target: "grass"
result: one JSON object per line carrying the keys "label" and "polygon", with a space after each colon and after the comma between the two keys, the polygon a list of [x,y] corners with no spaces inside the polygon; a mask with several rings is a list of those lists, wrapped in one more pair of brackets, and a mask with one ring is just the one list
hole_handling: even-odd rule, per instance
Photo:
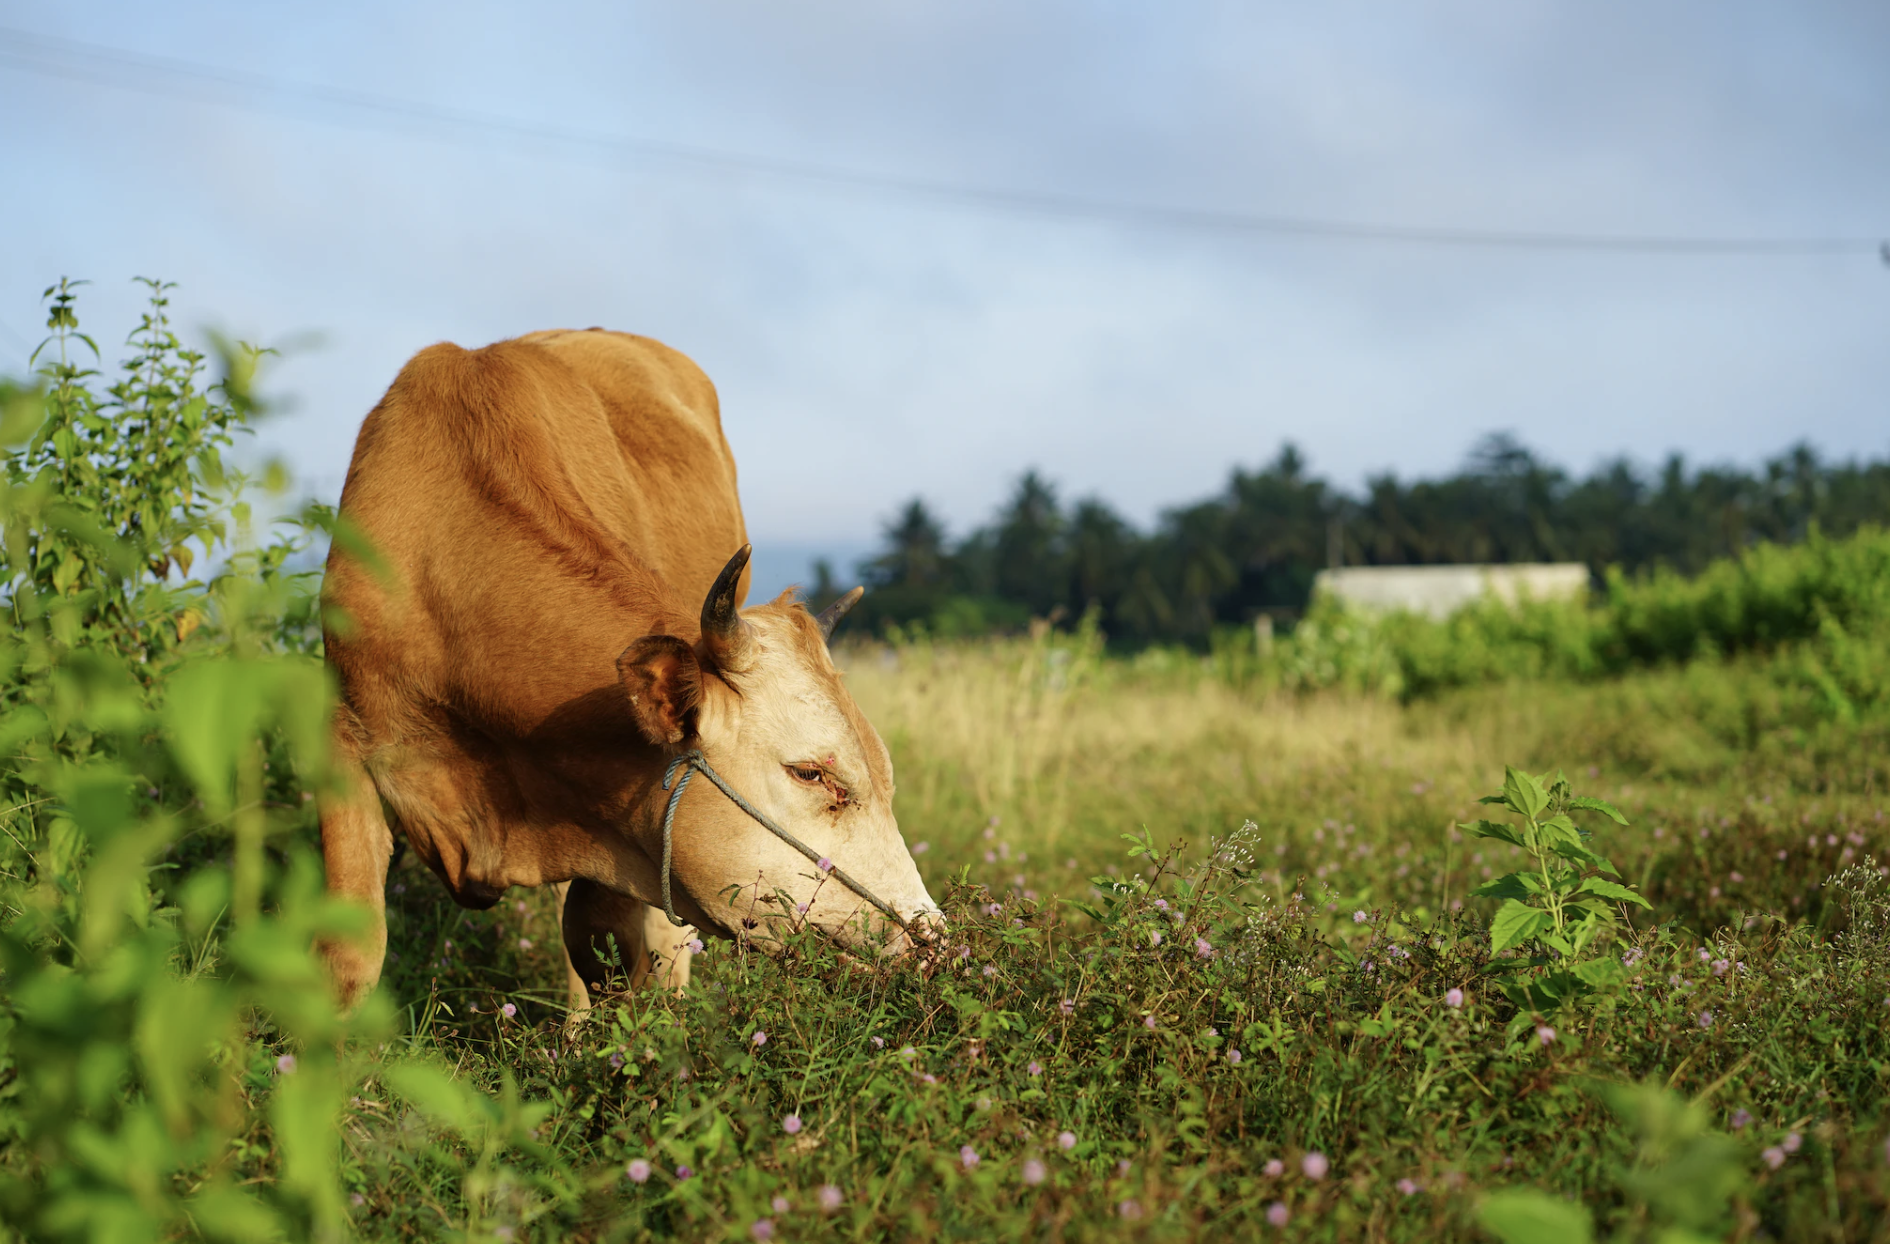
{"label": "grass", "polygon": [[[1886,800],[1880,728],[1785,722],[1766,666],[1719,661],[1590,686],[1510,684],[1405,707],[1370,697],[1243,697],[1188,664],[1110,661],[1079,640],[853,649],[848,683],[894,749],[902,825],[955,928],[948,970],[848,970],[825,947],[796,938],[780,960],[713,943],[687,996],[624,994],[567,1031],[548,904],[529,894],[487,913],[459,912],[410,858],[394,872],[389,992],[406,1006],[416,1045],[476,1084],[544,1103],[511,1145],[431,1127],[372,1081],[342,1130],[356,1229],[368,1238],[1044,1238],[1423,1239],[1476,1237],[1480,1217],[1505,1226],[1491,1192],[1526,1186],[1583,1206],[1604,1235],[1633,1240],[1689,1224],[1706,1239],[1877,1239],[1890,1208],[1884,1111],[1886,966],[1875,870],[1855,872],[1848,902],[1825,879],[1882,851]],[[1564,769],[1630,816],[1605,847],[1655,909],[1608,952],[1634,961],[1621,990],[1558,1014],[1519,1013],[1491,983],[1487,903],[1467,892],[1513,863],[1511,849],[1458,832],[1508,764]]]}

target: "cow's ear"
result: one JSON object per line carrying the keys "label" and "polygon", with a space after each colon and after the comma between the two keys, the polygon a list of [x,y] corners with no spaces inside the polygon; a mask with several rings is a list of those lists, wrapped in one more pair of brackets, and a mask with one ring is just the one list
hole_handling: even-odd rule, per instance
{"label": "cow's ear", "polygon": [[696,711],[700,698],[701,676],[697,658],[689,645],[674,637],[657,634],[642,637],[629,646],[617,660],[618,673],[641,731],[655,744],[676,744],[694,731]]}

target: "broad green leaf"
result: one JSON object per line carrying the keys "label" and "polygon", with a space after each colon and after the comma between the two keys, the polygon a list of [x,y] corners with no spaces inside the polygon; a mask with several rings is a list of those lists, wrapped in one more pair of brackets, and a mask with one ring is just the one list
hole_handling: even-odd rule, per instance
{"label": "broad green leaf", "polygon": [[1497,839],[1519,847],[1527,846],[1515,829],[1502,823],[1485,820],[1478,820],[1467,824],[1463,828],[1473,836]]}
{"label": "broad green leaf", "polygon": [[1540,826],[1545,840],[1552,844],[1557,842],[1580,843],[1584,841],[1583,836],[1571,820],[1563,815],[1557,815],[1541,821]]}
{"label": "broad green leaf", "polygon": [[1583,842],[1578,839],[1573,841],[1558,841],[1549,843],[1549,849],[1558,856],[1613,873],[1617,872],[1608,860],[1596,853]]}
{"label": "broad green leaf", "polygon": [[1572,798],[1566,802],[1569,808],[1597,811],[1609,817],[1619,824],[1625,826],[1629,824],[1628,819],[1611,804],[1601,799],[1583,796]]}
{"label": "broad green leaf", "polygon": [[211,1184],[196,1192],[186,1203],[186,1209],[199,1231],[210,1239],[240,1244],[281,1239],[284,1233],[280,1220],[263,1201],[245,1189],[220,1182]]}
{"label": "broad green leaf", "polygon": [[382,1074],[383,1081],[395,1092],[433,1122],[452,1128],[470,1137],[480,1134],[492,1120],[490,1104],[480,1094],[434,1067],[416,1062],[405,1062],[388,1067]]}
{"label": "broad green leaf", "polygon": [[1577,964],[1573,970],[1584,981],[1597,988],[1607,988],[1619,983],[1625,975],[1626,970],[1620,962],[1612,957],[1590,960]]}
{"label": "broad green leaf", "polygon": [[1491,924],[1492,953],[1499,953],[1528,940],[1553,924],[1548,913],[1526,905],[1514,899],[1505,901],[1496,914]]}
{"label": "broad green leaf", "polygon": [[1538,816],[1548,805],[1548,796],[1536,778],[1512,766],[1507,766],[1503,793],[1505,797],[1516,810],[1532,819]]}
{"label": "broad green leaf", "polygon": [[1651,904],[1640,894],[1624,885],[1598,877],[1591,877],[1584,880],[1580,888],[1580,892],[1598,895],[1604,898],[1635,903],[1645,908],[1651,909]]}
{"label": "broad green leaf", "polygon": [[1528,874],[1512,873],[1477,886],[1471,892],[1472,896],[1522,900],[1542,892],[1540,880]]}
{"label": "broad green leaf", "polygon": [[199,661],[178,671],[170,680],[163,709],[163,721],[174,753],[213,816],[227,815],[233,806],[233,780],[242,753],[257,734],[265,705],[263,680],[258,678],[253,663],[224,659]]}
{"label": "broad green leaf", "polygon": [[1581,1205],[1532,1189],[1506,1189],[1488,1195],[1477,1209],[1480,1224],[1507,1244],[1591,1244],[1594,1238],[1591,1215]]}

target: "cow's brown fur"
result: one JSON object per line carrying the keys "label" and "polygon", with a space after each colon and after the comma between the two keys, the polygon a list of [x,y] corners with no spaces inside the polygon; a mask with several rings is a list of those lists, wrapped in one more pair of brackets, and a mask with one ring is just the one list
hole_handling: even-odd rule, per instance
{"label": "cow's brown fur", "polygon": [[[788,597],[746,613],[754,671],[720,668],[697,618],[708,587],[746,536],[716,394],[706,376],[684,356],[648,338],[594,330],[543,332],[473,351],[437,344],[412,359],[361,428],[340,510],[379,557],[354,556],[337,540],[324,585],[328,660],[342,691],[334,739],[342,786],[322,804],[323,845],[331,890],[367,902],[374,916],[369,936],[324,947],[340,996],[351,1005],[375,984],[386,945],[382,891],[396,826],[462,905],[491,906],[508,886],[570,882],[562,907],[576,1002],[598,977],[592,937],[613,932],[638,978],[657,968],[687,979],[686,937],[643,906],[657,894],[654,834],[668,744],[695,743],[755,786],[754,800],[806,823],[805,801],[778,769],[800,756],[822,756],[878,810],[861,819],[816,824],[843,838],[890,828],[891,769],[883,746],[847,695],[811,617]],[[690,791],[692,833],[677,844],[678,911],[708,928],[717,922],[703,909],[721,881],[745,868],[751,846],[778,886],[790,865],[727,810]],[[854,850],[886,855],[878,837]],[[894,860],[889,884],[909,889]]]}

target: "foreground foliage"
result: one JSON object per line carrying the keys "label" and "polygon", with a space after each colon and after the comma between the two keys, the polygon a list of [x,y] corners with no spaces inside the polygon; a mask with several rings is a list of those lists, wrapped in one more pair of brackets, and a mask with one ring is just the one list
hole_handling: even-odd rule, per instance
{"label": "foreground foliage", "polygon": [[[309,944],[353,919],[322,897],[314,841],[326,689],[313,651],[311,581],[293,570],[322,513],[258,541],[220,452],[251,416],[242,354],[211,389],[167,328],[160,290],[115,392],[76,365],[72,303],[54,298],[57,355],[42,395],[22,394],[7,410],[6,602],[17,623],[0,647],[6,827],[0,855],[0,1239],[1144,1238],[1633,1240],[1866,1238],[1890,1212],[1885,1010],[1890,990],[1890,893],[1883,871],[1886,713],[1869,695],[1829,712],[1796,639],[1691,655],[1625,677],[1480,681],[1413,702],[1236,677],[1230,654],[1108,659],[1095,629],[968,646],[914,642],[846,652],[850,685],[896,754],[902,825],[952,925],[940,964],[860,962],[789,929],[779,958],[711,942],[688,993],[630,992],[568,1017],[548,893],[521,893],[483,914],[458,910],[411,857],[389,877],[389,972],[374,1005],[348,1021],[333,1014]],[[160,425],[170,474],[141,475]],[[1862,646],[1856,669],[1880,677],[1881,651]]]}

